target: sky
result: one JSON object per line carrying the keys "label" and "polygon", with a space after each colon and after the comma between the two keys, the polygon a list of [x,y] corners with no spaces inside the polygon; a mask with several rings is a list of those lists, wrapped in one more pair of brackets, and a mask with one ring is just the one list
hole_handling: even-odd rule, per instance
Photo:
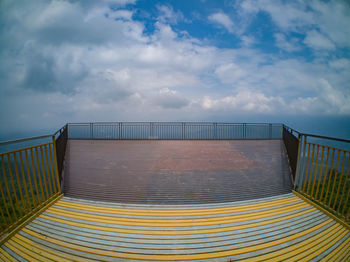
{"label": "sky", "polygon": [[224,0],[219,1],[199,0],[155,1],[151,0],[79,1],[38,1],[1,0],[0,8],[0,139],[27,133],[38,134],[55,130],[68,122],[129,121],[178,121],[283,122],[302,131],[313,131],[320,134],[350,138],[350,1],[297,0],[293,1],[241,0],[236,1]]}

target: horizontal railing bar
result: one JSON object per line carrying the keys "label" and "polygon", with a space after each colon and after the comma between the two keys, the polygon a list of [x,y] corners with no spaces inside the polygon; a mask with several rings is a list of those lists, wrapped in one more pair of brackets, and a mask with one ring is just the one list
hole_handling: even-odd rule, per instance
{"label": "horizontal railing bar", "polygon": [[53,142],[50,142],[46,143],[33,146],[27,147],[22,148],[6,152],[0,153],[0,156],[6,155],[14,153],[21,152],[32,149],[37,148],[44,146],[53,144]]}
{"label": "horizontal railing bar", "polygon": [[285,127],[285,128],[293,131],[294,132],[298,133],[300,136],[302,133],[284,124],[283,123],[283,127]]}
{"label": "horizontal railing bar", "polygon": [[317,135],[311,134],[301,133],[301,135],[310,137],[320,138],[325,139],[337,141],[343,142],[350,143],[350,140],[346,139],[332,137]]}
{"label": "horizontal railing bar", "polygon": [[66,124],[63,126],[55,132],[52,136],[56,136],[58,133],[62,133],[67,126],[67,124]]}
{"label": "horizontal railing bar", "polygon": [[346,150],[334,147],[329,146],[316,143],[310,142],[306,142],[306,144],[308,144],[322,147],[326,148],[333,149],[344,152],[350,152],[349,150]]}
{"label": "horizontal railing bar", "polygon": [[32,140],[36,140],[46,138],[54,136],[52,135],[44,135],[40,136],[26,138],[13,140],[12,140],[0,142],[0,146],[5,145],[16,143],[18,143]]}
{"label": "horizontal railing bar", "polygon": [[174,122],[84,122],[66,123],[69,125],[81,125],[100,124],[120,124],[118,123],[127,124],[151,124],[149,123],[156,124],[202,124],[206,124],[210,125],[215,124],[222,124],[239,125],[243,124],[252,125],[267,125],[265,126],[272,125],[276,125],[280,126],[284,124],[280,123],[257,123],[251,122],[253,123],[243,122],[237,122],[233,123],[227,122],[190,122],[176,121]]}

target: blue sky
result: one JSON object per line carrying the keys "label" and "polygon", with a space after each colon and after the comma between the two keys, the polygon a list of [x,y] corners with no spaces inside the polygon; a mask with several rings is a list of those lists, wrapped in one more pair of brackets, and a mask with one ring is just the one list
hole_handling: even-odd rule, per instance
{"label": "blue sky", "polygon": [[194,0],[164,1],[127,0],[105,1],[17,1],[3,0],[0,4],[0,118],[1,124],[0,137],[22,131],[53,130],[67,122],[100,121],[227,121],[284,122],[298,128],[307,127],[325,134],[350,137],[350,51],[350,5],[348,1],[269,1],[265,0],[225,1]]}

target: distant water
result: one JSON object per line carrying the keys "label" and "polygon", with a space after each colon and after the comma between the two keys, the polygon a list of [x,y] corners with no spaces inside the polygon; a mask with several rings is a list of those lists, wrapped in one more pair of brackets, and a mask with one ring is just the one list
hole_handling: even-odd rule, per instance
{"label": "distant water", "polygon": [[[197,121],[217,122],[248,123],[283,123],[292,128],[303,133],[308,133],[326,136],[341,138],[350,140],[350,116],[327,116],[325,117],[305,116],[247,116],[240,116],[225,117],[219,116],[211,116],[206,119],[202,119]],[[32,129],[31,131],[19,130],[11,132],[0,129],[0,141],[5,141],[22,138],[45,135],[54,133],[56,129]],[[343,143],[331,142],[330,146],[341,147]],[[33,145],[33,142],[28,143],[26,142],[20,146],[28,146]],[[4,152],[4,146],[0,147],[0,152]],[[6,148],[11,150],[14,148],[6,146]],[[35,144],[40,141],[35,141],[34,144]],[[61,127],[58,125],[57,129]],[[47,142],[49,138],[44,141]],[[191,120],[187,121],[191,123]]]}

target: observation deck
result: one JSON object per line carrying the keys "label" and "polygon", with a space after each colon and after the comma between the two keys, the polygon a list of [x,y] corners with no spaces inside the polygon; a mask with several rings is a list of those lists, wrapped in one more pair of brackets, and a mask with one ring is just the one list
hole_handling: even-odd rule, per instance
{"label": "observation deck", "polygon": [[349,165],[350,153],[348,140],[324,137],[300,133],[282,124],[192,123],[93,123],[67,124],[53,135],[2,143],[7,148],[0,156],[2,166],[1,177],[1,234],[0,261],[224,261],[346,261],[350,259],[349,197],[350,193]]}

